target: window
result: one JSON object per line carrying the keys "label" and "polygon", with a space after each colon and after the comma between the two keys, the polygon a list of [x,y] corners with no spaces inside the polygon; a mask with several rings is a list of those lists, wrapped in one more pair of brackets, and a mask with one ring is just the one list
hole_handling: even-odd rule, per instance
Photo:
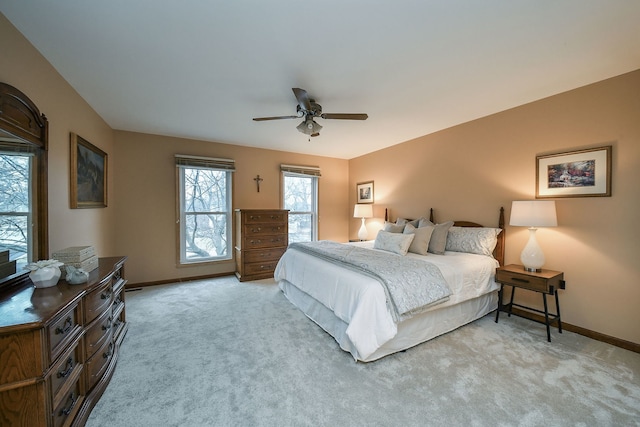
{"label": "window", "polygon": [[232,241],[232,202],[231,195],[232,173],[235,169],[233,160],[176,155],[176,162],[178,173],[179,236],[180,264],[188,264],[231,259],[232,255],[231,245]]}
{"label": "window", "polygon": [[0,251],[9,250],[10,260],[17,260],[17,270],[21,270],[23,266],[32,260],[34,238],[32,225],[34,208],[32,195],[34,190],[33,160],[35,156],[25,153],[3,151],[0,147]]}
{"label": "window", "polygon": [[320,172],[319,168],[299,166],[281,165],[281,169],[283,173],[283,209],[289,209],[289,221],[288,226],[290,243],[296,242],[313,241],[318,240],[318,180],[320,176]]}

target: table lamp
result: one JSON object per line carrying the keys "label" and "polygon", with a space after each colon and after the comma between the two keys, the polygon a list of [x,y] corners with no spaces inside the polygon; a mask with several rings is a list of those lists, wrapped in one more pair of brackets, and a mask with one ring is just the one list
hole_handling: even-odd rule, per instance
{"label": "table lamp", "polygon": [[555,201],[549,201],[535,200],[533,201],[513,201],[511,210],[510,225],[515,226],[524,226],[529,227],[529,239],[521,254],[521,260],[526,271],[533,272],[541,272],[541,268],[545,262],[545,257],[537,241],[536,236],[537,227],[552,227],[557,225]]}
{"label": "table lamp", "polygon": [[356,204],[354,210],[354,218],[362,218],[362,224],[359,230],[358,234],[358,238],[363,241],[367,239],[367,230],[365,224],[365,218],[371,218],[373,215],[372,208],[372,204]]}

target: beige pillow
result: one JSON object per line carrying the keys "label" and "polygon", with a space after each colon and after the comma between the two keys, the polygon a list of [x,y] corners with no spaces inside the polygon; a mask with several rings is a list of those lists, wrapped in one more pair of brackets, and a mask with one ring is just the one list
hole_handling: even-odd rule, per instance
{"label": "beige pillow", "polygon": [[408,250],[410,252],[422,255],[428,255],[428,250],[429,244],[434,228],[433,226],[425,226],[421,228],[417,228],[410,224],[407,224],[403,232],[405,234],[414,234],[414,238]]}
{"label": "beige pillow", "polygon": [[449,221],[444,223],[438,224],[434,224],[430,221],[424,219],[420,221],[420,228],[428,226],[432,226],[434,227],[429,244],[428,252],[441,255],[444,254],[446,246],[448,230],[454,223],[453,221]]}
{"label": "beige pillow", "polygon": [[384,231],[394,233],[402,233],[404,229],[404,224],[396,224],[388,222],[385,222],[383,229]]}
{"label": "beige pillow", "polygon": [[407,252],[414,238],[413,234],[392,233],[380,230],[377,235],[374,244],[374,249],[378,249],[398,254],[404,256]]}

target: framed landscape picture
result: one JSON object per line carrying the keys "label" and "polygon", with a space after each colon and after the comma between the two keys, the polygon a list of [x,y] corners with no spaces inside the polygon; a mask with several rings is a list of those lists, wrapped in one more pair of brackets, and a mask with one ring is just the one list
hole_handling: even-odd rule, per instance
{"label": "framed landscape picture", "polygon": [[98,208],[107,207],[107,161],[108,157],[106,153],[76,134],[70,133],[70,207],[74,209],[79,208]]}
{"label": "framed landscape picture", "polygon": [[537,165],[536,172],[536,198],[555,198],[576,197],[611,196],[611,146],[602,147],[547,155],[537,156],[536,161]]}
{"label": "framed landscape picture", "polygon": [[359,204],[374,203],[374,182],[372,181],[367,182],[357,183],[357,203]]}

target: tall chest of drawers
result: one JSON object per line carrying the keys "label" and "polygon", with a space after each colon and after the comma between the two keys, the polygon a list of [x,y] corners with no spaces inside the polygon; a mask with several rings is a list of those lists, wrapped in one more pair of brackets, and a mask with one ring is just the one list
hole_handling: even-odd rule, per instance
{"label": "tall chest of drawers", "polygon": [[91,272],[87,284],[69,285],[63,279],[54,288],[34,289],[28,278],[24,278],[13,288],[0,294],[0,425],[23,426],[82,426],[107,386],[115,368],[119,348],[127,330],[124,294],[124,265],[126,257],[100,258],[98,268]]}
{"label": "tall chest of drawers", "polygon": [[288,246],[288,210],[254,210],[236,209],[236,244],[235,248],[236,266],[236,275],[240,281],[262,279],[272,277],[277,263]]}

